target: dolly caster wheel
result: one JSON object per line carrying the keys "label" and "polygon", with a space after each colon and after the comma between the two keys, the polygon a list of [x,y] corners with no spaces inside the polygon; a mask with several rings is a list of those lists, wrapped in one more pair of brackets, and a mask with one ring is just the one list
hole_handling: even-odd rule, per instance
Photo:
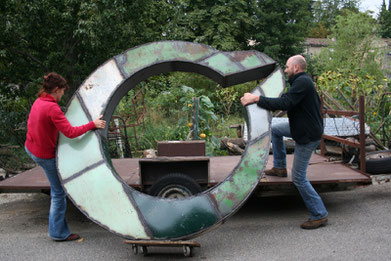
{"label": "dolly caster wheel", "polygon": [[184,245],[183,248],[183,253],[185,257],[191,257],[193,254],[193,248],[187,245]]}

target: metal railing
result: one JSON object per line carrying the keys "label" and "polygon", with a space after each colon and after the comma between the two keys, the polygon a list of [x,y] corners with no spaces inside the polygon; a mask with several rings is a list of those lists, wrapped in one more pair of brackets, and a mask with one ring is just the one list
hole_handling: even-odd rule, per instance
{"label": "metal railing", "polygon": [[320,145],[321,151],[321,155],[324,156],[326,151],[325,146],[325,140],[330,140],[342,143],[355,148],[359,148],[360,158],[360,173],[367,175],[366,172],[365,146],[365,103],[364,96],[359,96],[359,111],[352,111],[332,110],[324,109],[323,98],[321,101],[322,114],[323,118],[326,114],[330,115],[347,116],[349,117],[359,115],[359,142],[353,141],[338,137],[324,134],[323,133]]}

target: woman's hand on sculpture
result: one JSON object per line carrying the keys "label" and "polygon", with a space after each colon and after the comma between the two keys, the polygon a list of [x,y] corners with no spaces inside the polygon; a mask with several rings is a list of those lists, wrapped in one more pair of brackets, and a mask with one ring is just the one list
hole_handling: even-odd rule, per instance
{"label": "woman's hand on sculpture", "polygon": [[106,121],[101,119],[103,116],[104,115],[100,115],[98,118],[93,121],[95,125],[96,128],[99,129],[103,129],[106,125]]}

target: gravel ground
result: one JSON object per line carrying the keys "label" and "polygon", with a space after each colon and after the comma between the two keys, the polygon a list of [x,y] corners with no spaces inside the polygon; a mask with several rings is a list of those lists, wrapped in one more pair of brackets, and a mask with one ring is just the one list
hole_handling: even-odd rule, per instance
{"label": "gravel ground", "polygon": [[[320,229],[308,231],[300,229],[299,225],[308,218],[306,210],[299,196],[260,198],[251,198],[243,208],[226,222],[215,230],[194,239],[202,245],[195,250],[194,260],[367,260],[391,260],[391,183],[357,188],[351,191],[325,193],[321,195],[329,212],[329,225]],[[72,232],[80,233],[83,238],[80,242],[70,242],[60,243],[52,241],[47,235],[47,216],[51,198],[44,194],[0,194],[0,260],[168,260],[189,259],[184,257],[180,248],[149,248],[150,256],[133,255],[130,246],[125,244],[123,239],[103,229],[87,219],[74,206],[69,205],[67,215]]]}

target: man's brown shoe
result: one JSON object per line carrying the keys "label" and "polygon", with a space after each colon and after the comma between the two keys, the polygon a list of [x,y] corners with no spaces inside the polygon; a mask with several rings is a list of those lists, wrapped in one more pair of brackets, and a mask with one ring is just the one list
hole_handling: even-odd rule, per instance
{"label": "man's brown shoe", "polygon": [[326,226],[327,222],[328,222],[328,218],[326,216],[325,218],[317,220],[312,220],[310,219],[302,224],[301,223],[301,228],[304,229],[314,229],[318,228],[322,226]]}
{"label": "man's brown shoe", "polygon": [[77,234],[70,234],[66,239],[62,240],[56,240],[54,241],[59,242],[72,241],[80,239],[80,236]]}
{"label": "man's brown shoe", "polygon": [[266,170],[264,172],[266,175],[270,176],[287,177],[287,169],[285,168],[282,169],[273,167],[272,169]]}

